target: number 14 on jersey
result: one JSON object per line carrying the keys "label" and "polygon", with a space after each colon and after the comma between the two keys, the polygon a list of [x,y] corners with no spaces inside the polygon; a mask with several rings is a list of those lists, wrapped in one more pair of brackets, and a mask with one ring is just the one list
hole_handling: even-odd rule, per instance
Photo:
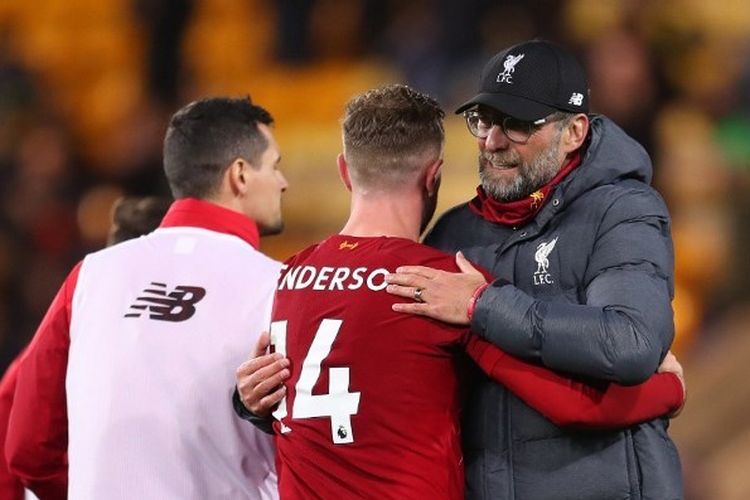
{"label": "number 14 on jersey", "polygon": [[[361,392],[349,392],[350,372],[349,367],[329,367],[329,385],[327,394],[312,394],[312,389],[320,376],[322,362],[329,355],[343,320],[324,319],[319,326],[303,362],[299,378],[295,386],[295,394],[290,419],[295,420],[317,417],[331,417],[331,436],[334,444],[346,444],[355,442],[350,417],[357,414]],[[270,332],[270,342],[278,353],[287,356],[287,320],[272,322]],[[281,422],[282,429],[286,428],[282,419],[288,416],[286,397],[281,400],[278,409],[271,415]]]}

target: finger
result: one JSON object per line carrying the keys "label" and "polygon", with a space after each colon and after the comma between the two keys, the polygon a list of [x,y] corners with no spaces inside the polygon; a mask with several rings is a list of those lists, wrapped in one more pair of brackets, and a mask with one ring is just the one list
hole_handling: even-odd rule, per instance
{"label": "finger", "polygon": [[477,274],[481,274],[463,254],[460,250],[456,255],[456,263],[460,270],[465,273]]}
{"label": "finger", "polygon": [[385,288],[387,292],[393,295],[411,299],[414,299],[414,295],[416,287],[411,286],[389,285]]}
{"label": "finger", "polygon": [[429,267],[421,266],[401,266],[396,269],[396,273],[401,274],[406,274],[420,276],[427,279],[433,279],[437,275],[439,271],[435,269]]}
{"label": "finger", "polygon": [[237,389],[243,402],[246,407],[251,408],[257,406],[258,402],[268,395],[274,392],[282,385],[285,380],[289,378],[289,370],[284,369],[272,375],[261,380],[253,380],[251,376],[238,380]]}
{"label": "finger", "polygon": [[289,378],[291,372],[287,369],[283,369],[259,381],[252,389],[255,399],[259,400],[260,399],[273,392]]}
{"label": "finger", "polygon": [[397,304],[392,304],[392,310],[398,312],[413,314],[418,315],[427,315],[428,311],[429,305],[424,303],[413,303],[409,304],[405,303],[399,303]]}
{"label": "finger", "polygon": [[657,369],[657,372],[660,373],[672,371],[672,366],[668,358],[665,358],[660,364]]}
{"label": "finger", "polygon": [[284,358],[281,353],[270,353],[272,354],[267,354],[244,361],[236,370],[238,374],[249,374],[256,371],[261,368],[279,360]]}
{"label": "finger", "polygon": [[278,376],[278,374],[287,369],[290,361],[284,358],[276,361],[273,363],[248,374],[244,379],[250,387],[254,387],[262,383],[266,380],[271,379]]}
{"label": "finger", "polygon": [[413,274],[390,274],[386,276],[386,283],[416,288],[425,288],[428,282],[428,280],[421,276]]}
{"label": "finger", "polygon": [[267,416],[286,394],[286,387],[282,385],[274,392],[262,398],[258,403],[255,410],[251,409],[256,415],[263,416]]}
{"label": "finger", "polygon": [[279,353],[273,353],[250,359],[244,362],[236,369],[236,374],[239,379],[239,377],[251,375],[261,369],[270,365],[281,361],[285,361],[286,365],[282,363],[280,366],[288,366],[288,360]]}
{"label": "finger", "polygon": [[270,337],[269,332],[265,331],[262,331],[257,341],[252,357],[258,357],[266,354],[269,345],[269,341]]}
{"label": "finger", "polygon": [[667,372],[674,373],[681,376],[683,372],[682,366],[677,359],[673,356],[665,359],[659,367],[658,366],[657,372],[662,373]]}

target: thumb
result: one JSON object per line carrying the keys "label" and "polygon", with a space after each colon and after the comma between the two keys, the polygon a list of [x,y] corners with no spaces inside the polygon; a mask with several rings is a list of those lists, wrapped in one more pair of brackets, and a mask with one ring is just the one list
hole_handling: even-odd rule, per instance
{"label": "thumb", "polygon": [[456,253],[456,263],[460,270],[465,273],[481,274],[465,257],[461,251]]}
{"label": "thumb", "polygon": [[269,332],[265,331],[262,331],[256,343],[255,349],[252,357],[258,357],[266,354],[267,349],[269,344],[270,338]]}

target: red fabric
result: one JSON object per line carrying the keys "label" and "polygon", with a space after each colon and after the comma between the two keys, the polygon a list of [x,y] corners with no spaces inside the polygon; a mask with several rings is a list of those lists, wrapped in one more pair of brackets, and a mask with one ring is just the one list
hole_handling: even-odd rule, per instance
{"label": "red fabric", "polygon": [[487,195],[481,185],[477,187],[477,196],[468,203],[470,210],[491,222],[509,226],[520,226],[530,221],[541,209],[547,201],[549,193],[571,172],[581,164],[581,155],[578,151],[561,169],[551,181],[525,199],[508,202],[499,201]]}
{"label": "red fabric", "polygon": [[[348,498],[358,495],[376,498],[464,498],[458,424],[459,400],[459,376],[454,355],[457,348],[465,348],[485,372],[558,425],[587,425],[597,427],[620,427],[662,416],[680,407],[683,390],[673,375],[658,375],[639,387],[610,386],[602,391],[509,356],[492,345],[471,335],[468,330],[421,317],[393,312],[390,305],[403,299],[366,286],[368,275],[376,289],[385,277],[372,271],[393,272],[399,265],[424,265],[452,272],[458,271],[454,258],[401,238],[358,238],[335,236],[292,257],[280,281],[272,321],[285,323],[287,356],[291,362],[286,401],[287,417],[273,423],[277,436],[280,497],[284,498]],[[323,358],[311,392],[313,397],[328,394],[331,368],[348,369],[347,393],[360,393],[357,411],[350,416],[352,443],[333,444],[332,417],[325,415],[308,418],[295,416],[296,390],[303,365],[311,365],[309,355],[324,319],[341,320],[330,350]]]}
{"label": "red fabric", "polygon": [[4,453],[6,437],[11,408],[16,384],[18,368],[20,365],[20,355],[11,364],[6,371],[0,383],[0,500],[23,500],[24,496],[24,488],[18,477],[10,473]]}
{"label": "red fabric", "polygon": [[473,317],[474,312],[476,307],[476,303],[479,298],[484,291],[490,286],[490,281],[481,285],[475,290],[470,299],[467,309],[467,316],[470,321]]}
{"label": "red fabric", "polygon": [[10,416],[5,451],[10,471],[21,479],[23,484],[43,500],[67,499],[67,414],[65,388],[65,378],[67,367],[72,299],[81,265],[80,262],[69,274],[49,308],[29,346],[21,358],[13,404]]}
{"label": "red fabric", "polygon": [[505,353],[486,341],[473,337],[466,350],[486,373],[505,386],[518,397],[559,426],[607,428],[619,428],[654,419],[677,411],[684,402],[684,391],[678,377],[671,373],[655,374],[642,384],[631,386],[623,386],[611,383],[604,389],[599,389],[584,383],[567,378],[543,367],[522,361]]}
{"label": "red fabric", "polygon": [[240,213],[207,201],[191,198],[185,198],[174,201],[162,221],[160,227],[188,226],[201,228],[237,236],[250,244],[255,248],[259,248],[259,233],[256,223],[251,219]]}
{"label": "red fabric", "polygon": [[[403,238],[359,238],[335,236],[292,257],[282,278],[274,307],[273,322],[286,320],[287,337],[286,352],[291,362],[286,401],[288,414],[281,422],[292,431],[284,432],[279,421],[274,422],[278,448],[280,497],[307,499],[379,498],[460,500],[464,498],[459,422],[459,382],[453,353],[468,339],[468,331],[417,316],[394,312],[390,305],[402,300],[383,291],[385,274],[402,264],[426,265],[452,271],[458,270],[452,257]],[[300,395],[295,392],[302,365],[324,319],[342,320],[331,350],[323,360],[312,394],[328,394],[331,368],[349,369],[348,393],[360,392],[358,409],[350,418],[353,443],[333,444],[332,417],[296,418],[295,409]],[[368,277],[373,285],[383,287],[377,292],[367,287]]]}

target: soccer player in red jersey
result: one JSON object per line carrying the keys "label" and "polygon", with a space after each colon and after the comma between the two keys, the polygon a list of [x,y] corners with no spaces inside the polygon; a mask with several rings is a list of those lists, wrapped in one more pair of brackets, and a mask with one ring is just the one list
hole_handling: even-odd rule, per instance
{"label": "soccer player in red jersey", "polygon": [[[343,123],[344,153],[338,157],[339,174],[352,195],[351,215],[342,231],[288,259],[279,282],[270,334],[275,354],[252,359],[237,370],[239,413],[247,417],[247,409],[260,415],[281,398],[273,414],[281,499],[463,499],[464,488],[459,419],[461,385],[465,350],[489,374],[547,417],[561,425],[622,426],[677,410],[684,398],[680,379],[672,373],[657,375],[641,386],[598,390],[511,357],[461,328],[421,317],[394,312],[390,306],[402,299],[385,293],[385,277],[401,265],[423,265],[456,272],[455,258],[416,242],[434,213],[440,181],[443,143],[442,112],[434,100],[407,87],[394,85],[365,93],[349,102]],[[286,378],[285,389],[271,389],[278,381]]]}

